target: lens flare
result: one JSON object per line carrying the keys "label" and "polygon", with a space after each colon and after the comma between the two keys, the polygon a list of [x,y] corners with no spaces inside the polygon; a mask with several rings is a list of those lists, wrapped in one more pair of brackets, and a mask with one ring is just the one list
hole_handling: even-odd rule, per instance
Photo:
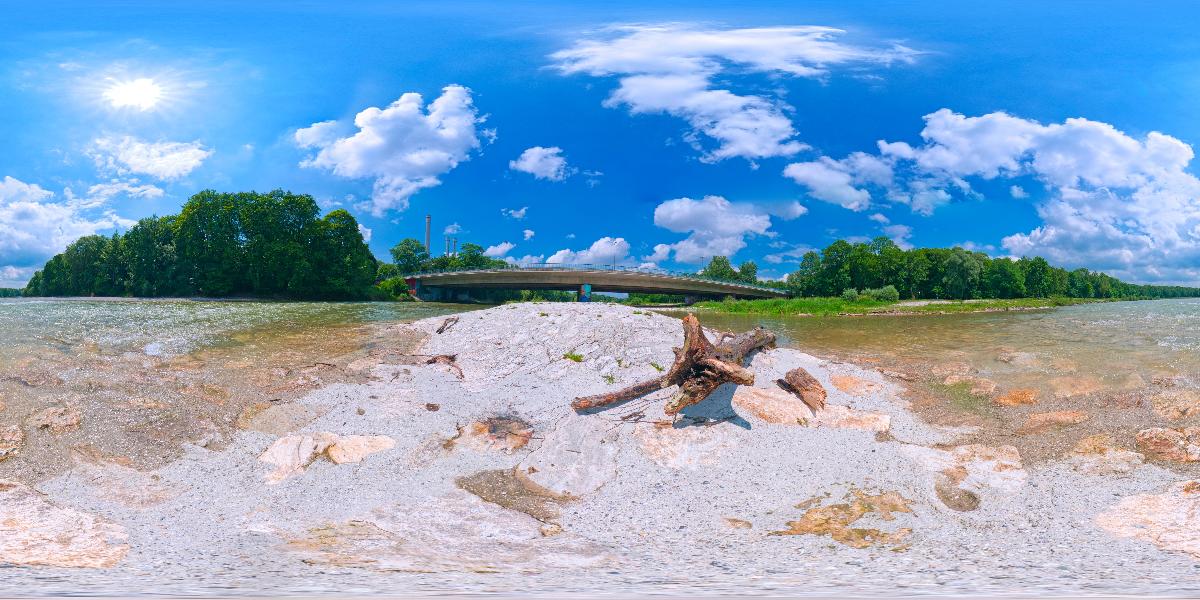
{"label": "lens flare", "polygon": [[163,88],[149,78],[139,78],[129,81],[121,81],[115,82],[104,92],[104,96],[114,108],[136,108],[142,111],[150,110],[158,104],[163,95]]}

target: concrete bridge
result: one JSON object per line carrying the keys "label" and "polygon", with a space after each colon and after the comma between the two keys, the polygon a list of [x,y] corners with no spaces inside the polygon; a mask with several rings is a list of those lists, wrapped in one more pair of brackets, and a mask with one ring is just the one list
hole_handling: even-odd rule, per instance
{"label": "concrete bridge", "polygon": [[519,268],[423,273],[405,277],[411,292],[418,298],[431,301],[452,301],[469,299],[471,290],[492,289],[573,291],[578,293],[580,301],[588,301],[592,292],[646,293],[680,295],[689,303],[701,298],[788,298],[787,292],[769,287],[706,279],[691,275],[599,265],[573,265],[547,264],[543,265],[523,265]]}

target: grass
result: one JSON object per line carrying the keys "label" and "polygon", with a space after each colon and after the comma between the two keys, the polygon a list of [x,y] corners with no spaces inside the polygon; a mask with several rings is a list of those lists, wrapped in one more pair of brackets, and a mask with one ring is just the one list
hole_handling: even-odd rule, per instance
{"label": "grass", "polygon": [[931,385],[934,391],[945,397],[953,408],[964,411],[980,414],[987,412],[990,406],[988,395],[978,395],[971,392],[972,384],[969,380],[948,385],[938,383]]}
{"label": "grass", "polygon": [[650,365],[655,369],[660,372],[661,372],[665,371],[664,367],[655,362],[651,362]]}
{"label": "grass", "polygon": [[575,352],[568,352],[563,355],[563,358],[578,363],[582,362],[584,358],[582,355]]}
{"label": "grass", "polygon": [[615,383],[615,376],[611,375],[604,375],[603,378],[604,379],[606,383],[610,384],[610,385]]}
{"label": "grass", "polygon": [[827,316],[883,314],[925,314],[962,313],[1041,308],[1108,301],[1103,299],[1080,298],[1045,298],[991,299],[964,301],[940,301],[932,304],[918,305],[869,300],[850,301],[837,297],[814,297],[782,299],[710,301],[698,303],[697,307],[721,312],[739,314],[762,314],[782,316],[797,315]]}

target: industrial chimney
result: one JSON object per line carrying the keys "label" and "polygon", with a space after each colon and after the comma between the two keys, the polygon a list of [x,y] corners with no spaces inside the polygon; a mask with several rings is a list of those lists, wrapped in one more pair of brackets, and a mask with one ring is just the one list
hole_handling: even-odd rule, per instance
{"label": "industrial chimney", "polygon": [[445,251],[444,255],[449,257],[450,253],[450,236],[445,236]]}
{"label": "industrial chimney", "polygon": [[427,253],[431,253],[431,215],[427,214],[425,221],[425,248]]}
{"label": "industrial chimney", "polygon": [[458,250],[458,242],[457,238],[452,238],[452,255],[457,256]]}

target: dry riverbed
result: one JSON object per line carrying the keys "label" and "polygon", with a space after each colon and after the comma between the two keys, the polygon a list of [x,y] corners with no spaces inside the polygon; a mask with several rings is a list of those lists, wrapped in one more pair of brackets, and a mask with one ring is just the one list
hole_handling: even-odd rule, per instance
{"label": "dry riverbed", "polygon": [[[178,367],[197,358],[125,357],[130,384],[96,383],[94,396],[61,364],[33,361],[15,376],[38,393],[0,410],[0,564],[0,595],[174,593],[294,593],[503,592],[815,594],[978,593],[1151,593],[1193,595],[1200,590],[1200,482],[1194,480],[1200,455],[1200,397],[1173,381],[1142,382],[1123,404],[1095,399],[1084,382],[1063,381],[1061,396],[1040,397],[982,377],[968,365],[857,364],[827,360],[782,347],[753,356],[754,386],[726,386],[673,420],[662,413],[671,389],[593,414],[576,414],[569,401],[654,377],[671,364],[682,334],[679,319],[622,306],[590,304],[519,304],[466,313],[442,333],[443,317],[349,333],[342,344],[326,330],[305,352],[223,367],[244,373],[241,387],[219,387]],[[814,413],[774,382],[800,366],[828,391],[827,408]],[[139,382],[165,370],[176,386],[133,407]],[[130,413],[151,424],[155,413],[185,425],[144,428],[160,437],[130,435]],[[986,403],[986,415],[945,408],[955,397]],[[424,358],[454,354],[452,365]]]}

